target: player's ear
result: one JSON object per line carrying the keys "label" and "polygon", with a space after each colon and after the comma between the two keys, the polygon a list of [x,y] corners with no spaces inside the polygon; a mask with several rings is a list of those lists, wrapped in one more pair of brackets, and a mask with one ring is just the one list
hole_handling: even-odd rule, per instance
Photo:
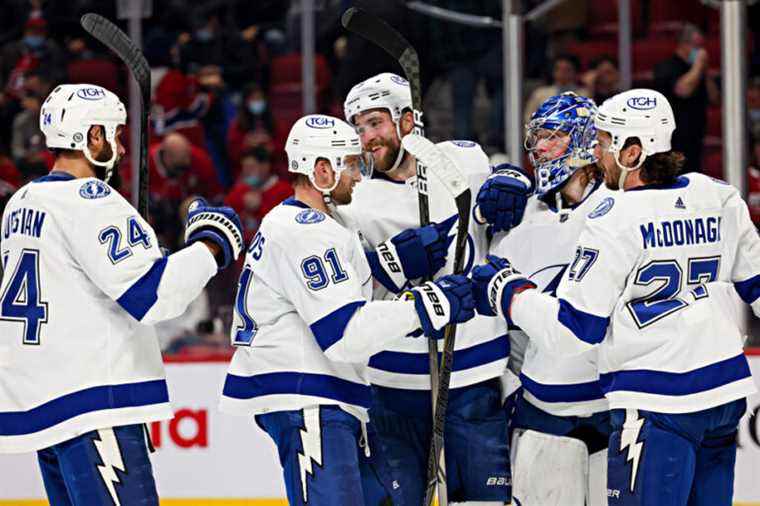
{"label": "player's ear", "polygon": [[632,167],[636,165],[642,153],[642,147],[638,144],[632,144],[625,149],[623,153],[624,157],[622,160],[625,165],[629,167]]}
{"label": "player's ear", "polygon": [[94,125],[90,127],[88,134],[88,145],[100,146],[104,141],[104,128],[100,125]]}
{"label": "player's ear", "polygon": [[400,119],[400,129],[403,136],[408,134],[412,132],[414,127],[414,119],[413,112],[407,109],[402,115]]}
{"label": "player's ear", "polygon": [[329,161],[323,158],[319,158],[315,163],[314,176],[317,185],[322,188],[328,188],[334,183],[334,172]]}

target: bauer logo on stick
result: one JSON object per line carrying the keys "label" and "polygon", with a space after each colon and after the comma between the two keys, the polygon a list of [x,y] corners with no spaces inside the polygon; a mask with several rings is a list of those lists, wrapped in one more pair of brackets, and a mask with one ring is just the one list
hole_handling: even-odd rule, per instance
{"label": "bauer logo on stick", "polygon": [[77,96],[85,100],[100,100],[106,97],[105,91],[101,88],[97,87],[90,88],[83,88],[77,91]]}
{"label": "bauer logo on stick", "polygon": [[312,128],[322,129],[331,128],[335,127],[335,121],[331,118],[324,116],[312,116],[306,121],[306,125]]}

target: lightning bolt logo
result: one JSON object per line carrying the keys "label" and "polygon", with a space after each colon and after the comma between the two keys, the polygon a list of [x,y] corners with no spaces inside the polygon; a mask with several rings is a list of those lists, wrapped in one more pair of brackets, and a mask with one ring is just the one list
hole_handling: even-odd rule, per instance
{"label": "lightning bolt logo", "polygon": [[636,409],[626,409],[626,417],[621,434],[620,453],[627,447],[628,451],[626,460],[632,462],[632,466],[630,486],[630,491],[633,492],[640,458],[644,443],[637,441],[645,419],[639,417]]}
{"label": "lightning bolt logo", "polygon": [[99,439],[94,439],[93,442],[103,464],[97,466],[104,483],[116,506],[121,506],[115,488],[115,484],[121,482],[116,473],[116,469],[123,472],[126,472],[121,453],[117,440],[112,428],[97,431]]}
{"label": "lightning bolt logo", "polygon": [[319,411],[319,407],[303,409],[304,424],[304,428],[299,430],[301,439],[303,452],[298,454],[301,483],[304,502],[308,502],[306,476],[307,474],[313,477],[313,471],[312,462],[321,467],[322,465],[322,451],[320,425]]}

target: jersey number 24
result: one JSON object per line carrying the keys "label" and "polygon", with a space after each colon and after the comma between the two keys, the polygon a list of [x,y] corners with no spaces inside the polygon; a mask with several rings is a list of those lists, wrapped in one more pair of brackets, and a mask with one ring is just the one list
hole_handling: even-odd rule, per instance
{"label": "jersey number 24", "polygon": [[48,303],[41,300],[39,272],[39,251],[32,249],[23,249],[20,258],[0,299],[0,319],[23,323],[23,344],[34,345],[40,345],[40,332],[42,325],[48,322]]}

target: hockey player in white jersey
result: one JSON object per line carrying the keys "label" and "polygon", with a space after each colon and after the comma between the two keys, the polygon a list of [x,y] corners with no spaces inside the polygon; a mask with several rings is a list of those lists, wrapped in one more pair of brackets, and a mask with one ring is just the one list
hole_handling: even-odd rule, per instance
{"label": "hockey player in white jersey", "polygon": [[[412,134],[413,120],[410,88],[406,80],[394,74],[382,73],[354,86],[347,96],[344,107],[346,120],[356,127],[365,150],[372,152],[375,164],[373,176],[357,186],[352,204],[340,210],[361,232],[369,248],[378,252],[378,262],[373,262],[373,275],[382,285],[374,296],[392,295],[420,280],[405,267],[387,238],[419,223],[416,164],[411,148],[417,150],[422,142]],[[501,504],[509,500],[510,489],[506,418],[501,406],[500,377],[505,370],[509,349],[505,323],[478,317],[458,327],[446,426],[445,441],[448,499],[452,501],[493,501]],[[389,349],[372,357],[370,363],[373,392],[372,420],[386,448],[391,466],[401,474],[405,500],[409,504],[420,504],[424,498],[428,452],[432,425],[428,353],[426,341],[396,340]],[[491,172],[486,155],[476,143],[468,141],[450,141],[434,145],[441,155],[465,172],[474,195]],[[457,211],[454,200],[436,175],[436,166],[427,168],[431,220],[442,229],[450,229],[449,241],[454,240]],[[468,233],[465,272],[484,258],[487,251],[486,227],[473,222]],[[523,186],[515,189],[513,204],[520,209],[527,199],[530,183],[526,180]],[[443,272],[451,272],[454,259],[452,244]]]}
{"label": "hockey player in white jersey", "polygon": [[[509,369],[520,378],[522,388],[509,398],[506,405],[513,433],[511,450],[512,456],[513,496],[522,506],[577,506],[606,504],[606,449],[610,431],[607,403],[598,381],[597,350],[592,349],[578,356],[560,357],[541,348],[518,328],[510,329],[511,351]],[[573,259],[575,243],[587,216],[603,199],[612,194],[604,185],[593,154],[596,137],[594,118],[596,107],[591,99],[569,92],[548,98],[535,112],[526,126],[526,146],[536,174],[536,195],[529,200],[520,224],[505,233],[497,233],[491,244],[491,254],[506,258],[544,293],[554,296],[560,280]],[[480,212],[496,230],[503,230],[508,220],[498,206],[503,188],[522,176],[509,168],[496,171],[479,191],[477,199]]]}
{"label": "hockey player in white jersey", "polygon": [[125,152],[119,136],[127,118],[124,104],[111,92],[99,86],[81,84],[57,86],[41,106],[40,127],[56,159],[51,173],[22,187],[10,200],[3,214],[0,247],[4,272],[0,292],[0,452],[37,452],[47,496],[54,505],[159,504],[143,424],[173,417],[159,347],[152,324],[179,316],[218,271],[231,263],[243,248],[243,238],[238,218],[231,209],[197,206],[190,214],[185,248],[166,257],[160,251],[155,232],[128,202],[108,184]]}
{"label": "hockey player in white jersey", "polygon": [[336,219],[335,208],[351,202],[354,185],[361,179],[362,151],[358,134],[341,119],[312,114],[295,122],[286,144],[290,171],[296,174],[294,196],[267,213],[247,252],[236,300],[231,342],[238,347],[229,368],[220,403],[221,411],[248,416],[255,413],[257,424],[266,431],[277,445],[290,504],[337,505],[379,505],[390,497],[395,504],[403,504],[398,484],[384,464],[381,447],[366,431],[370,398],[367,363],[371,356],[400,341],[416,339],[407,335],[423,329],[426,334],[436,332],[451,322],[463,322],[474,316],[470,282],[465,276],[446,276],[407,291],[404,300],[372,301],[372,275],[358,234]]}
{"label": "hockey player in white jersey", "polygon": [[575,259],[561,280],[556,299],[540,292],[504,259],[493,261],[503,269],[476,267],[476,301],[480,312],[485,304],[509,322],[521,327],[538,345],[562,355],[576,355],[598,346],[601,385],[610,403],[612,430],[609,447],[607,496],[610,505],[731,505],[738,423],[746,408],[746,396],[756,391],[742,347],[740,302],[750,304],[756,315],[760,315],[760,239],[737,189],[698,173],[678,176],[684,163],[683,154],[671,151],[671,137],[675,126],[672,110],[664,95],[644,88],[618,94],[600,106],[595,122],[598,133],[597,155],[604,170],[605,185],[625,191],[606,197],[589,215],[577,244]]}

